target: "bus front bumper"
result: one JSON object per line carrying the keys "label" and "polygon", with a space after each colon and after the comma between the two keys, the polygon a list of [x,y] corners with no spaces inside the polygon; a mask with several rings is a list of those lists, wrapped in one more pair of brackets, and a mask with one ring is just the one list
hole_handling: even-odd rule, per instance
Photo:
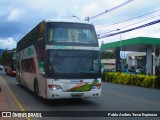
{"label": "bus front bumper", "polygon": [[53,91],[48,92],[47,97],[47,99],[54,99],[69,98],[85,98],[100,97],[101,95],[101,90],[97,90],[95,91],[81,92],[51,92]]}

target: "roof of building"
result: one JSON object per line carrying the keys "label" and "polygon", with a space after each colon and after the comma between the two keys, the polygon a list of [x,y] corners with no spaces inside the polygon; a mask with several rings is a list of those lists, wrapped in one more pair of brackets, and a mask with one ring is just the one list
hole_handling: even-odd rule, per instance
{"label": "roof of building", "polygon": [[150,47],[151,45],[154,51],[156,47],[157,48],[160,48],[160,38],[156,38],[142,37],[136,37],[138,38],[133,38],[119,41],[110,43],[102,44],[101,46],[101,50],[109,50],[117,48],[121,48],[123,52],[124,51],[134,51],[145,52],[146,50],[146,46],[150,45]]}
{"label": "roof of building", "polygon": [[115,63],[115,59],[101,59],[101,63]]}

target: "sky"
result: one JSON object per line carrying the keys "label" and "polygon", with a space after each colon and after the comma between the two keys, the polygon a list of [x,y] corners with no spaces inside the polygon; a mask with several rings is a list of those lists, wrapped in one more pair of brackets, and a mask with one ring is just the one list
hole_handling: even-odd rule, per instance
{"label": "sky", "polygon": [[[16,43],[23,37],[33,28],[40,22],[45,19],[71,19],[78,20],[77,18],[71,16],[76,16],[82,21],[84,21],[85,17],[92,17],[107,10],[111,9],[127,1],[128,0],[0,0],[0,49],[12,49],[16,47]],[[160,4],[159,0],[131,0],[131,2],[121,7],[95,18],[89,21],[95,26],[97,34],[108,33],[112,33],[111,31],[115,32],[117,31],[121,31],[138,26],[138,25],[142,25],[149,22],[160,19]],[[100,46],[102,42],[106,43],[118,41],[136,37],[149,37],[160,38],[160,23],[133,31],[101,39],[99,39]],[[158,11],[151,14],[143,17],[128,21],[127,20],[149,13],[154,11]],[[119,24],[114,24],[121,22],[126,21]]]}

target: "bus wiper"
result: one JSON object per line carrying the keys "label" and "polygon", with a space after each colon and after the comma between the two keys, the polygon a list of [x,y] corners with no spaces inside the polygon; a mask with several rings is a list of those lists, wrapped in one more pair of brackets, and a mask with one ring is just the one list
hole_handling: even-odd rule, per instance
{"label": "bus wiper", "polygon": [[93,71],[79,71],[79,73],[96,73]]}

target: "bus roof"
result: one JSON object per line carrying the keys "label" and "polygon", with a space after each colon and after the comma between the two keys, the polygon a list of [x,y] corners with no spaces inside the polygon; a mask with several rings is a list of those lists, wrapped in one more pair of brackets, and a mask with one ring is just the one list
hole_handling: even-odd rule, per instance
{"label": "bus roof", "polygon": [[94,25],[92,23],[85,21],[78,20],[70,19],[47,19],[43,21],[47,22],[45,23],[50,22],[60,22],[73,23],[78,23],[85,24]]}

